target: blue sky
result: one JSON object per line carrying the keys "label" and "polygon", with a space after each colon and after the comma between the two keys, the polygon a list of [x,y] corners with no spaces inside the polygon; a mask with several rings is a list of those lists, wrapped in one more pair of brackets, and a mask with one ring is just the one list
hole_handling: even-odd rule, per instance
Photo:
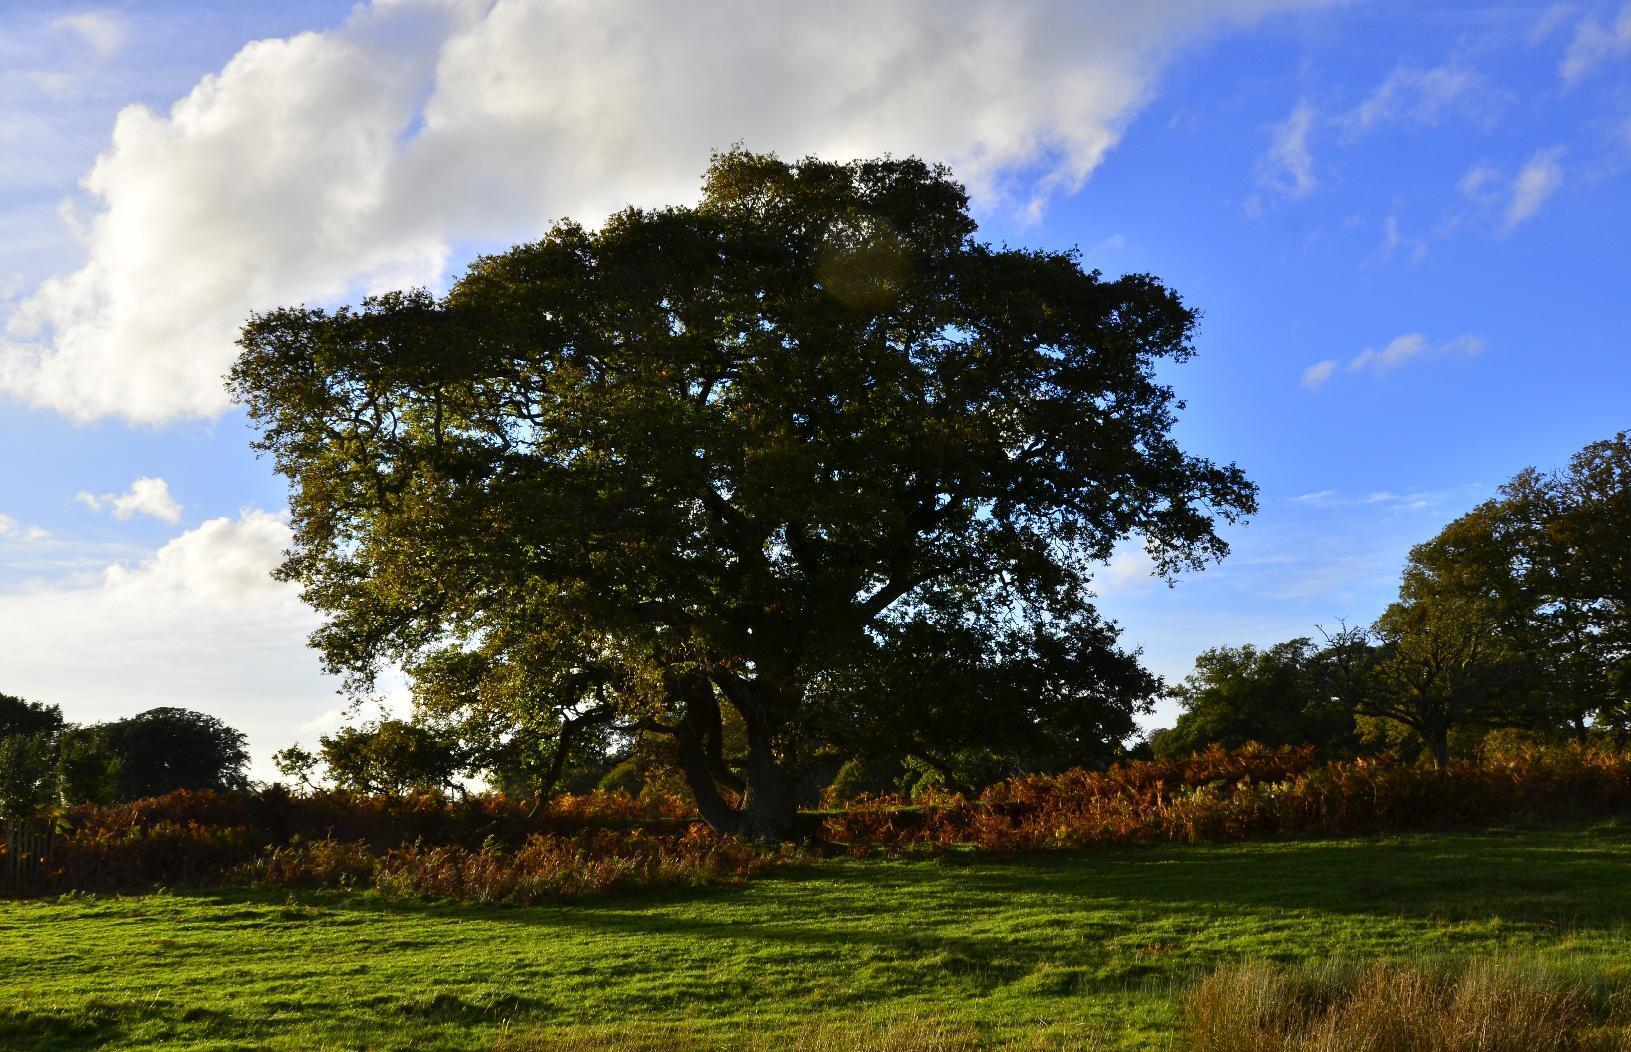
{"label": "blue sky", "polygon": [[1188,403],[1180,433],[1191,450],[1241,464],[1262,487],[1261,514],[1228,534],[1236,550],[1224,564],[1166,587],[1130,544],[1102,576],[1101,603],[1158,672],[1176,680],[1206,645],[1277,641],[1341,619],[1369,621],[1391,597],[1405,552],[1526,465],[1556,466],[1582,445],[1631,426],[1631,4],[1335,4],[1303,0],[1113,3],[662,4],[396,0],[391,3],[236,5],[202,16],[196,4],[133,3],[99,6],[0,4],[0,690],[61,703],[72,719],[101,719],[164,703],[209,710],[249,731],[262,775],[269,751],[335,726],[342,703],[301,641],[315,619],[266,574],[284,540],[282,485],[248,450],[246,427],[215,381],[231,358],[231,331],[249,310],[291,302],[344,302],[374,288],[447,282],[476,251],[528,239],[562,214],[593,220],[619,205],[689,199],[710,147],[730,144],[830,156],[913,153],[950,162],[972,189],[985,237],[1017,244],[1079,247],[1091,266],[1159,274],[1205,314],[1196,359],[1168,373]]}

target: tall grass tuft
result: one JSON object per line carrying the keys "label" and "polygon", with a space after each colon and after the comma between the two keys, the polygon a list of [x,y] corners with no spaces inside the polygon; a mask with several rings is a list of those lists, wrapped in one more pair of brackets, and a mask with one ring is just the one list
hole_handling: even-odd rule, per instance
{"label": "tall grass tuft", "polygon": [[1521,961],[1496,958],[1449,971],[1387,962],[1364,967],[1336,964],[1290,968],[1266,962],[1248,962],[1223,968],[1196,982],[1183,1001],[1183,1047],[1191,1052],[1629,1052],[1631,1033],[1619,1005],[1623,999]]}

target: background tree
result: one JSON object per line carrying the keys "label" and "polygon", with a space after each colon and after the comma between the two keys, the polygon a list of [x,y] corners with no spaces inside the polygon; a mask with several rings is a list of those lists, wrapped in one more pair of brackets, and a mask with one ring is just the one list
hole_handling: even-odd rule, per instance
{"label": "background tree", "polygon": [[1622,739],[1631,727],[1631,539],[1631,437],[1622,432],[1610,439],[1591,444],[1574,456],[1565,470],[1546,475],[1527,470],[1502,488],[1503,500],[1522,510],[1531,523],[1534,609],[1546,628],[1545,639],[1558,676],[1598,726],[1613,729]]}
{"label": "background tree", "polygon": [[341,789],[395,796],[417,791],[439,791],[453,788],[467,761],[457,743],[425,726],[402,720],[383,720],[371,727],[342,729],[334,735],[321,738],[320,756],[329,780]]}
{"label": "background tree", "polygon": [[418,664],[415,679],[418,722],[435,727],[438,734],[458,742],[471,772],[482,771],[492,787],[515,797],[541,797],[566,788],[579,791],[594,787],[629,749],[639,728],[621,716],[614,697],[627,695],[630,686],[619,683],[619,669],[601,655],[573,646],[558,646],[517,659],[524,651],[525,644],[507,661],[495,664],[466,653],[447,650]]}
{"label": "background tree", "polygon": [[60,800],[57,762],[57,743],[54,735],[47,733],[17,733],[0,737],[0,819],[32,819],[40,816]]}
{"label": "background tree", "polygon": [[[418,290],[369,298],[359,310],[281,309],[250,319],[230,383],[290,485],[294,546],[281,571],[327,619],[313,642],[360,689],[384,663],[511,692],[539,731],[603,711],[625,728],[669,737],[703,816],[718,829],[774,837],[790,829],[800,757],[823,733],[810,688],[828,670],[849,667],[900,625],[921,619],[1001,635],[1001,624],[1070,625],[1090,609],[1090,576],[1121,538],[1139,533],[1163,574],[1201,565],[1227,551],[1213,524],[1254,510],[1255,491],[1238,470],[1184,454],[1170,434],[1179,404],[1155,369],[1190,356],[1195,314],[1154,277],[1083,272],[1075,253],[997,249],[976,241],[964,191],[945,171],[914,160],[790,163],[738,150],[714,157],[698,206],[618,213],[596,232],[564,221],[538,242],[479,260],[443,299]],[[735,711],[747,741],[740,766],[724,758],[722,706]],[[993,734],[1028,719],[1022,697],[990,698]],[[577,690],[572,668],[609,667],[597,690]],[[868,703],[889,714],[897,700],[880,692]]]}
{"label": "background tree", "polygon": [[59,706],[31,702],[16,696],[0,693],[0,740],[15,735],[56,735],[65,726]]}
{"label": "background tree", "polygon": [[60,736],[57,759],[62,799],[66,804],[89,803],[106,805],[121,800],[118,776],[119,758],[109,752],[100,725],[67,725]]}
{"label": "background tree", "polygon": [[858,760],[857,770],[870,772],[878,788],[909,761],[933,771],[942,787],[969,793],[1022,771],[1056,771],[1075,766],[1103,767],[1122,754],[1122,744],[1136,733],[1135,715],[1149,710],[1162,685],[1129,654],[1116,648],[1114,629],[1085,611],[1070,625],[1021,624],[982,629],[964,622],[936,623],[922,617],[880,624],[850,665],[829,670],[810,685],[811,724],[842,758]]}
{"label": "background tree", "polygon": [[1330,758],[1352,756],[1363,748],[1351,708],[1334,699],[1322,667],[1320,649],[1308,638],[1298,638],[1261,649],[1251,645],[1207,649],[1196,660],[1195,669],[1173,692],[1183,710],[1173,727],[1151,740],[1155,756],[1170,759],[1201,751],[1214,742],[1233,749],[1252,741],[1269,746],[1314,745],[1319,753]]}
{"label": "background tree", "polygon": [[17,696],[0,693],[0,818],[33,818],[60,801],[61,791],[58,757],[59,742],[64,730],[62,714],[57,706],[31,702]]}
{"label": "background tree", "polygon": [[[1528,468],[1502,487],[1496,496],[1447,525],[1436,537],[1412,551],[1402,602],[1440,607],[1431,617],[1392,615],[1395,624],[1433,625],[1439,643],[1458,632],[1479,655],[1480,668],[1467,671],[1486,678],[1483,702],[1467,709],[1477,724],[1520,727],[1540,733],[1566,731],[1583,738],[1591,726],[1620,730],[1627,726],[1627,664],[1631,643],[1626,627],[1627,573],[1631,568],[1626,529],[1631,527],[1631,445],[1624,434],[1581,451],[1566,470],[1547,474]],[[1463,632],[1449,624],[1454,617],[1466,622]]]}
{"label": "background tree", "polygon": [[1326,687],[1358,716],[1392,721],[1415,733],[1440,769],[1448,762],[1452,735],[1459,730],[1543,726],[1552,716],[1544,694],[1536,689],[1537,666],[1512,622],[1504,575],[1466,572],[1466,553],[1475,553],[1478,561],[1493,559],[1486,522],[1473,516],[1454,523],[1437,538],[1412,549],[1401,583],[1400,595],[1367,632],[1345,628],[1329,637],[1320,661]]}
{"label": "background tree", "polygon": [[242,790],[250,786],[245,771],[248,761],[244,735],[213,716],[179,708],[161,707],[89,729],[95,744],[86,748],[107,758],[117,801],[127,801],[158,795],[178,789]]}

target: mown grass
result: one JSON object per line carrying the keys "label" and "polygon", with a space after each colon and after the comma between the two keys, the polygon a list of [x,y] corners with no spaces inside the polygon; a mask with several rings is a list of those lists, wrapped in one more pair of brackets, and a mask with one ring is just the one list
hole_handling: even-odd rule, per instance
{"label": "mown grass", "polygon": [[1418,834],[1386,838],[1111,848],[1085,854],[911,861],[831,861],[794,867],[740,887],[656,893],[543,907],[505,908],[387,899],[370,893],[251,890],[0,902],[0,1048],[713,1048],[969,1048],[990,1046],[1133,1049],[1175,1047],[1184,995],[1206,971],[1240,960],[1462,962],[1501,954],[1631,989],[1631,824],[1602,822],[1575,826]]}

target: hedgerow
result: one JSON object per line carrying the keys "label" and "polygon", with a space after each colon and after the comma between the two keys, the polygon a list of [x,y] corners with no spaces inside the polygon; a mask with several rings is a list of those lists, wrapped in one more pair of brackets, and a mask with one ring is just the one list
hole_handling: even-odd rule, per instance
{"label": "hedgerow", "polygon": [[990,786],[976,798],[933,792],[919,796],[910,809],[893,797],[859,801],[823,821],[823,839],[861,853],[970,845],[994,851],[1029,851],[1157,841],[1213,841],[1289,835],[1353,835],[1561,814],[1600,813],[1631,806],[1631,755],[1598,749],[1527,750],[1500,759],[1454,762],[1443,772],[1389,757],[1316,764],[1309,749],[1272,750],[1250,746],[1231,752],[1215,748],[1187,760],[1131,763],[1100,772],[1073,770],[1055,775],[1024,775]]}
{"label": "hedgerow", "polygon": [[972,847],[1002,854],[1160,841],[1211,841],[1295,835],[1355,835],[1566,814],[1598,814],[1631,808],[1631,754],[1587,748],[1522,751],[1496,759],[1455,762],[1442,772],[1388,757],[1319,764],[1308,749],[1249,748],[1213,749],[1188,759],[1127,763],[1105,770],[1023,775],[992,785],[974,798],[930,790],[909,804],[897,797],[864,798],[811,822],[812,843],[798,849],[755,844],[711,832],[680,797],[598,792],[532,804],[497,795],[377,797],[343,793],[296,795],[275,789],[256,793],[178,792],[122,806],[69,808],[37,890],[115,891],[238,883],[372,888],[386,893],[519,903],[624,889],[734,881],[820,850],[900,854]]}

